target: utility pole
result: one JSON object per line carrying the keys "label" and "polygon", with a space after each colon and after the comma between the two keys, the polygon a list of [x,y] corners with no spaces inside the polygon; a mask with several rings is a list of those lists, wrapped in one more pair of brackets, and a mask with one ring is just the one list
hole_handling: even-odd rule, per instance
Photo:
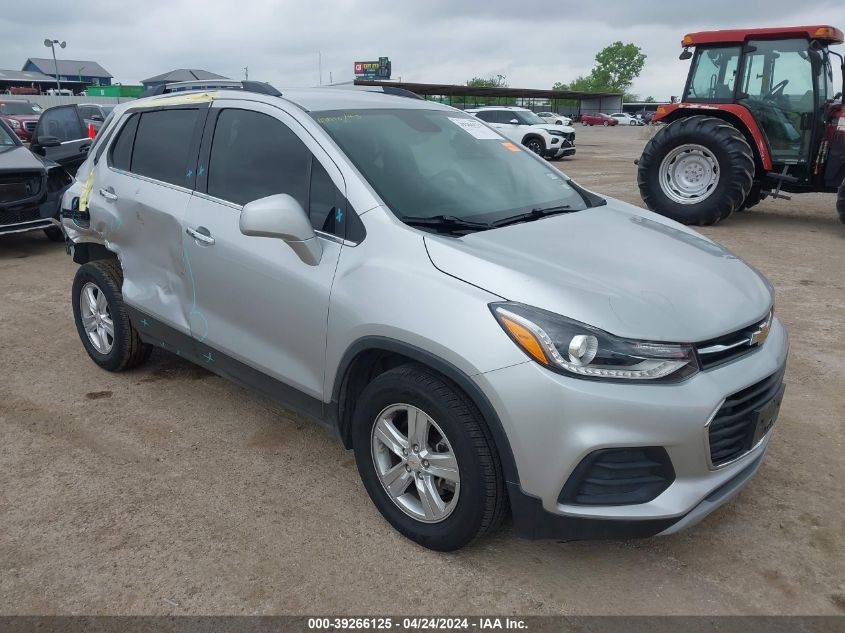
{"label": "utility pole", "polygon": [[319,81],[319,85],[322,86],[322,68],[321,57],[321,53],[322,52],[318,51],[318,69]]}
{"label": "utility pole", "polygon": [[248,75],[248,66],[245,66],[244,69],[245,77],[245,81],[247,81],[249,80]]}
{"label": "utility pole", "polygon": [[66,46],[66,42],[48,38],[44,40],[44,45],[51,48],[54,61],[54,67],[56,75],[57,86],[60,94],[61,92],[61,85],[59,75],[55,50],[55,44],[59,44],[60,48],[64,49]]}

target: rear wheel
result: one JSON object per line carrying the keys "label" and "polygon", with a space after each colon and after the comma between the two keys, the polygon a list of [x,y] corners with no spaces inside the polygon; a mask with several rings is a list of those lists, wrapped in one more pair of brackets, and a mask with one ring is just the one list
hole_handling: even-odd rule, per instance
{"label": "rear wheel", "polygon": [[90,262],[79,267],[73,282],[72,303],[75,322],[81,341],[92,360],[104,369],[117,372],[137,366],[146,361],[152,350],[151,346],[142,342],[138,333],[130,322],[122,296],[122,271],[117,261],[109,259]]}
{"label": "rear wheel", "polygon": [[402,534],[427,548],[442,551],[458,549],[495,529],[502,519],[507,507],[506,492],[498,458],[483,419],[471,401],[451,383],[423,367],[409,364],[392,369],[376,377],[364,390],[358,399],[354,415],[353,439],[357,466],[367,492],[383,516]]}
{"label": "rear wheel", "polygon": [[638,184],[642,198],[650,209],[684,224],[710,225],[730,216],[748,197],[752,187],[754,164],[752,150],[739,130],[722,120],[714,117],[693,116],[674,121],[658,132],[645,147],[638,166]]}

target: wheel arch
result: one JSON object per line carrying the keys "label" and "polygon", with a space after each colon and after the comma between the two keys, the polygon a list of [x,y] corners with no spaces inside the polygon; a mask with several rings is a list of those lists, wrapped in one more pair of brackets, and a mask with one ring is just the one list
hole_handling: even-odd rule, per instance
{"label": "wheel arch", "polygon": [[695,107],[678,107],[659,119],[663,123],[669,124],[681,119],[697,116],[707,116],[722,119],[742,133],[752,150],[755,164],[755,170],[754,181],[761,181],[766,173],[773,169],[771,157],[766,139],[751,113],[743,106],[731,104],[727,106],[707,108]]}
{"label": "wheel arch", "polygon": [[82,265],[94,261],[108,259],[114,259],[119,261],[116,253],[115,253],[102,244],[97,242],[75,242],[73,246],[73,261],[78,264]]}
{"label": "wheel arch", "polygon": [[338,366],[331,392],[332,413],[341,441],[346,448],[352,448],[352,419],[357,396],[372,379],[390,369],[406,363],[415,363],[435,372],[452,383],[468,397],[478,409],[486,423],[502,465],[504,477],[507,482],[518,484],[519,478],[512,451],[501,421],[489,400],[477,384],[463,371],[451,363],[425,350],[404,342],[379,336],[367,336],[358,340],[347,349]]}
{"label": "wheel arch", "polygon": [[546,149],[549,144],[544,137],[536,132],[528,132],[523,138],[521,142],[522,145],[525,145],[529,140],[536,139],[542,142],[544,149]]}

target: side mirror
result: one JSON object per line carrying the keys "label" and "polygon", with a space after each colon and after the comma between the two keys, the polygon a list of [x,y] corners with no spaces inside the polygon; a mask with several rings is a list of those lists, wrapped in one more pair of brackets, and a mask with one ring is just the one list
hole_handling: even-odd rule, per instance
{"label": "side mirror", "polygon": [[285,241],[306,264],[313,266],[319,264],[322,256],[322,248],[307,216],[300,204],[288,194],[276,194],[247,203],[242,209],[239,224],[241,233],[250,236],[277,238]]}
{"label": "side mirror", "polygon": [[510,124],[517,125],[519,124],[519,120],[514,118],[509,121]]}

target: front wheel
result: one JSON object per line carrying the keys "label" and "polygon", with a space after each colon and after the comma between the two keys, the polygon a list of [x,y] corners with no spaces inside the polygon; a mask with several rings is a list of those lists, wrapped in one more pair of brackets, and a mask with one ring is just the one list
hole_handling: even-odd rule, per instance
{"label": "front wheel", "polygon": [[392,369],[376,377],[364,390],[358,400],[353,418],[354,448],[358,470],[367,492],[380,512],[399,532],[423,546],[438,551],[456,550],[495,529],[506,512],[507,499],[499,460],[483,418],[470,400],[450,382],[423,367],[409,364]]}
{"label": "front wheel", "polygon": [[752,188],[754,165],[752,151],[741,132],[721,119],[704,116],[691,116],[674,121],[658,131],[646,146],[638,164],[638,183],[641,195],[649,209],[685,224],[710,225],[727,218],[745,201]]}
{"label": "front wheel", "polygon": [[536,154],[542,156],[545,150],[545,145],[542,139],[536,137],[532,137],[525,140],[523,144],[530,150]]}

